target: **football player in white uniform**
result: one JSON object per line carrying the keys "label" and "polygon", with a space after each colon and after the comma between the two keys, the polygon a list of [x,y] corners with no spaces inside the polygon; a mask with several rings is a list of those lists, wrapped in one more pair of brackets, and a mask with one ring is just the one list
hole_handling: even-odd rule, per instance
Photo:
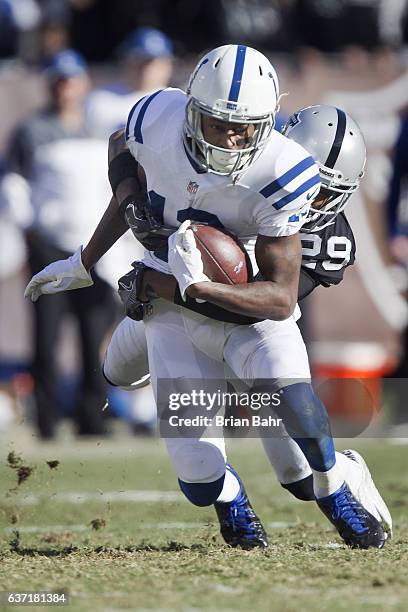
{"label": "football player in white uniform", "polygon": [[[302,244],[302,262],[298,294],[299,302],[317,286],[330,286],[342,281],[345,269],[355,261],[355,239],[343,211],[351,196],[358,187],[364,172],[366,154],[364,140],[359,128],[350,116],[335,107],[318,105],[299,110],[290,117],[283,129],[286,136],[304,146],[312,155],[318,164],[322,186],[309,211],[306,221],[300,232]],[[149,383],[149,372],[146,337],[143,323],[126,317],[115,330],[108,347],[104,365],[104,373],[109,383],[131,390]],[[302,500],[314,500],[312,471],[298,445],[287,438],[265,437],[262,441],[268,457],[283,487]],[[388,533],[392,533],[392,519],[385,503],[377,491],[363,458],[355,451],[345,451],[336,455],[346,481],[353,493],[374,516],[383,523]],[[248,523],[242,525],[230,519],[234,504],[215,502],[215,506],[224,538],[230,545],[246,545],[248,537]],[[129,310],[144,307],[135,297],[136,276],[146,268],[135,266],[134,270],[119,281],[120,293]],[[179,304],[209,317],[228,322],[232,313],[205,303],[201,303],[188,299],[184,302],[179,299]],[[153,286],[159,295],[178,297],[175,278],[168,276]],[[263,545],[266,541],[265,534],[258,528],[258,538],[248,540],[253,545]],[[252,529],[257,521],[255,516],[250,522]],[[250,504],[247,511],[251,513]]]}
{"label": "football player in white uniform", "polygon": [[[215,49],[201,59],[190,78],[187,93],[167,88],[143,99],[131,110],[126,129],[126,144],[133,158],[122,144],[120,133],[110,140],[110,178],[115,195],[87,247],[69,259],[51,264],[32,279],[25,293],[35,299],[42,294],[91,284],[89,270],[101,256],[130,226],[136,237],[153,251],[147,251],[144,260],[153,275],[173,274],[178,282],[180,297],[207,301],[251,322],[219,322],[162,299],[152,300],[145,323],[151,375],[159,412],[167,410],[170,393],[184,393],[194,379],[207,390],[221,387],[225,364],[254,391],[279,392],[280,404],[275,408],[294,444],[298,444],[313,474],[313,490],[317,503],[349,546],[382,548],[386,537],[380,522],[353,496],[338,465],[326,410],[312,390],[306,350],[295,320],[301,253],[299,231],[320,188],[320,174],[312,157],[300,146],[272,129],[279,98],[277,76],[269,61],[257,51],[243,45],[228,45]],[[193,504],[205,506],[216,502],[229,504],[235,517],[250,522],[251,515],[239,512],[248,502],[238,477],[227,464],[223,438],[210,427],[190,437],[166,437],[166,444],[183,492]],[[255,271],[259,268],[264,280],[232,287],[212,282],[204,275],[202,261],[189,228],[190,221],[205,221],[233,232],[247,245]],[[170,236],[167,262],[160,224],[179,229]],[[148,282],[145,296],[141,286],[138,298],[150,298],[152,291]],[[153,220],[146,204],[148,193],[155,216]]]}

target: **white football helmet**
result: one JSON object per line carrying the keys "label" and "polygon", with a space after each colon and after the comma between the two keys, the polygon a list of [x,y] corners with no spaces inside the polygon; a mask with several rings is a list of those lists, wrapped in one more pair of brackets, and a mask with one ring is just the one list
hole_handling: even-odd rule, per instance
{"label": "white football helmet", "polygon": [[[184,125],[184,142],[189,152],[201,170],[227,176],[240,172],[252,163],[268,142],[274,126],[279,97],[278,79],[274,68],[264,55],[252,48],[242,45],[231,44],[219,47],[211,51],[200,60],[191,75],[187,89],[188,101],[186,108],[186,117]],[[255,124],[255,132],[245,148],[240,150],[229,150],[211,144],[204,139],[201,122],[202,114],[228,122]]]}
{"label": "white football helmet", "polygon": [[301,231],[317,231],[334,222],[335,216],[344,209],[351,196],[358,188],[364,172],[366,157],[366,149],[364,139],[360,129],[350,115],[335,107],[326,105],[317,105],[304,108],[294,113],[288,120],[282,130],[283,134],[303,146],[315,160],[318,166],[322,185],[320,195],[327,193],[328,199],[320,209],[314,208],[312,203],[306,224]]}

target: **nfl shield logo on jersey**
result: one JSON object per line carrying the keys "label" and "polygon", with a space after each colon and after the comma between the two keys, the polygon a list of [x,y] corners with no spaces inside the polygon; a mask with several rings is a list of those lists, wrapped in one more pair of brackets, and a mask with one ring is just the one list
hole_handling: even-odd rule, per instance
{"label": "nfl shield logo on jersey", "polygon": [[190,194],[195,195],[197,192],[199,188],[199,186],[196,182],[192,181],[190,181],[187,187],[187,190]]}

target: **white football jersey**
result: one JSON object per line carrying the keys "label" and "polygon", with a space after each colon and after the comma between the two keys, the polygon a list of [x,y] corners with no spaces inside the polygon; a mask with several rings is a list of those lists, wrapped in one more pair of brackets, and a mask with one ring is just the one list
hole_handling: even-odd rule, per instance
{"label": "white football jersey", "polygon": [[[247,248],[256,272],[256,267],[253,254],[255,241],[258,234],[272,237],[287,236],[296,233],[305,221],[309,207],[320,188],[319,172],[315,162],[301,146],[275,131],[265,149],[251,166],[235,177],[215,175],[201,170],[183,143],[183,126],[187,96],[179,89],[168,88],[141,99],[131,110],[126,127],[126,139],[129,150],[145,170],[151,203],[156,218],[165,224],[176,228],[187,219],[199,222],[206,222],[217,227],[225,228],[240,238]],[[145,261],[150,266],[164,272],[169,271],[161,256],[146,254]]]}

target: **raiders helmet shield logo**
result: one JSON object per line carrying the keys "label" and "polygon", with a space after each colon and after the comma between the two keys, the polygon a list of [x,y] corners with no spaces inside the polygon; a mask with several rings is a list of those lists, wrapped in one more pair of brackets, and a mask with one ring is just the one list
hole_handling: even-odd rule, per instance
{"label": "raiders helmet shield logo", "polygon": [[284,134],[289,128],[293,127],[301,122],[298,112],[294,112],[290,117],[287,122],[282,131]]}

